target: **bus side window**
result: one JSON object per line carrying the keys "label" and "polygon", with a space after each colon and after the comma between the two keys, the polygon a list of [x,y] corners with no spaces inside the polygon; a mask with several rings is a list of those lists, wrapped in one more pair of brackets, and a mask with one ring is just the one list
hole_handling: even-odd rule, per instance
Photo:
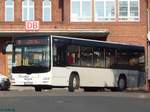
{"label": "bus side window", "polygon": [[76,45],[69,45],[67,49],[67,64],[70,65],[75,65],[76,66],[80,65],[80,47]]}
{"label": "bus side window", "polygon": [[93,48],[91,47],[81,47],[81,66],[84,66],[89,67],[93,66]]}
{"label": "bus side window", "polygon": [[129,59],[129,55],[128,51],[124,50],[117,50],[117,63],[118,67],[120,67],[126,69],[124,68],[129,68],[128,63]]}
{"label": "bus side window", "polygon": [[105,56],[105,64],[106,68],[111,68],[115,67],[116,62],[115,49],[106,49]]}
{"label": "bus side window", "polygon": [[105,63],[103,62],[105,62],[104,57],[104,49],[102,48],[94,48],[94,53],[93,51],[94,57],[93,61],[94,63],[94,67],[105,67]]}
{"label": "bus side window", "polygon": [[53,46],[53,65],[56,66],[65,66],[66,64],[66,57],[65,59],[66,55],[66,46],[65,45],[61,45],[61,46],[56,44],[56,45]]}
{"label": "bus side window", "polygon": [[139,66],[143,71],[144,69],[145,63],[145,59],[144,55],[146,55],[144,53],[140,52],[138,59],[139,57]]}
{"label": "bus side window", "polygon": [[74,63],[74,59],[71,52],[68,52],[67,55],[67,64],[70,65]]}
{"label": "bus side window", "polygon": [[143,70],[144,70],[144,53],[142,53],[135,51],[136,52],[132,51],[134,52],[130,53],[129,60],[129,66],[133,67],[135,69],[139,69],[139,68]]}

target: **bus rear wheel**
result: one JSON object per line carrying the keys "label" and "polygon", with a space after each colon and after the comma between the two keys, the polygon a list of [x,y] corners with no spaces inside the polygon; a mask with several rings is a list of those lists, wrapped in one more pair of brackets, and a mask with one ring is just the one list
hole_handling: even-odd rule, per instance
{"label": "bus rear wheel", "polygon": [[119,75],[118,84],[117,90],[120,91],[125,91],[127,86],[127,81],[125,76],[123,75],[121,75],[120,77]]}
{"label": "bus rear wheel", "polygon": [[68,91],[70,92],[74,92],[76,90],[74,89],[79,89],[80,85],[80,79],[78,75],[73,73],[74,74],[71,74],[69,81]]}

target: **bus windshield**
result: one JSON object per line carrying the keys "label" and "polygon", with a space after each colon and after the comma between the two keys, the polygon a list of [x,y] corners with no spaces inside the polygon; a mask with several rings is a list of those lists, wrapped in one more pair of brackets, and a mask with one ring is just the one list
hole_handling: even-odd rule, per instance
{"label": "bus windshield", "polygon": [[21,39],[19,40],[15,40],[14,51],[13,55],[13,59],[12,72],[15,73],[29,73],[27,74],[35,73],[39,73],[48,72],[50,69],[50,47],[49,43],[47,39],[30,39],[30,40],[25,39]]}

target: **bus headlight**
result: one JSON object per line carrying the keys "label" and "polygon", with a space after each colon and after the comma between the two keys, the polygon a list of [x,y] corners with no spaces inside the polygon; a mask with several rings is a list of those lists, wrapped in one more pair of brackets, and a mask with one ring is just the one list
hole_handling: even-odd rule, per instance
{"label": "bus headlight", "polygon": [[42,82],[45,83],[49,83],[49,79],[51,78],[48,77],[44,77]]}

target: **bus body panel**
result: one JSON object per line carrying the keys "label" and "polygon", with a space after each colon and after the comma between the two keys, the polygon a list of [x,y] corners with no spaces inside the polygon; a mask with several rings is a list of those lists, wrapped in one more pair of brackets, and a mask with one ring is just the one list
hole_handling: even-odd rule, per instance
{"label": "bus body panel", "polygon": [[118,80],[120,75],[125,75],[127,79],[127,87],[134,87],[143,86],[144,84],[144,77],[141,76],[144,76],[144,72],[140,72],[136,70],[118,70],[110,69],[96,68],[78,67],[64,67],[66,68],[60,67],[53,67],[52,71],[52,85],[55,86],[68,86],[69,84],[69,78],[72,72],[77,72],[79,76],[80,80],[80,86],[83,87],[117,87]]}
{"label": "bus body panel", "polygon": [[80,80],[80,87],[117,87],[117,83],[120,75],[122,74],[126,76],[127,80],[127,87],[131,88],[134,87],[142,87],[144,84],[144,77],[142,77],[144,72],[140,72],[135,70],[118,70],[110,69],[96,68],[78,67],[64,67],[66,68],[60,67],[53,67],[50,72],[46,73],[41,73],[43,74],[38,73],[26,74],[12,74],[12,85],[47,85],[54,86],[67,87],[69,84],[69,78],[72,72],[77,72],[79,76]]}
{"label": "bus body panel", "polygon": [[129,71],[126,77],[127,79],[127,87],[133,88],[142,87],[144,86],[144,79],[145,75],[144,77],[144,72],[137,71],[135,70],[129,70]]}
{"label": "bus body panel", "polygon": [[51,73],[52,75],[52,81],[51,85],[56,86],[68,86],[69,78],[69,77],[71,73],[70,69],[65,67],[52,67]]}
{"label": "bus body panel", "polygon": [[11,79],[12,85],[51,85],[51,78],[52,80],[51,75],[52,77],[51,72],[47,72],[49,73],[35,73],[29,74],[21,73],[17,73],[13,74],[12,72],[11,76]]}

